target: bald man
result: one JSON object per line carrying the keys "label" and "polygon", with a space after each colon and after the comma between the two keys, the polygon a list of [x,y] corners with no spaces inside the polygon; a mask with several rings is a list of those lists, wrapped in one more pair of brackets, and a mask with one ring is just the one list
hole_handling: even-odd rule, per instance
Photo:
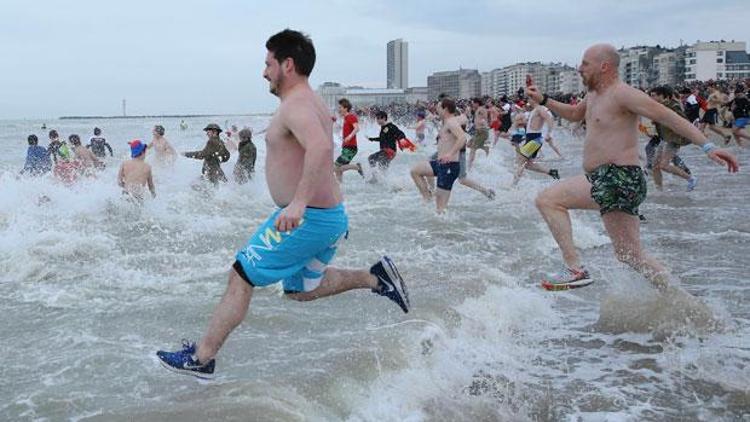
{"label": "bald man", "polygon": [[575,105],[568,105],[550,99],[533,86],[527,89],[528,95],[560,116],[574,122],[585,119],[587,127],[583,153],[583,167],[586,174],[565,179],[542,191],[536,199],[536,205],[549,227],[562,252],[565,267],[558,273],[550,274],[542,279],[542,286],[549,290],[561,290],[589,285],[592,281],[586,268],[581,264],[573,242],[572,231],[568,209],[598,209],[619,261],[624,262],[643,275],[658,288],[665,289],[668,285],[668,270],[659,262],[644,251],[640,244],[638,207],[646,196],[646,181],[639,163],[638,144],[638,116],[643,116],[668,127],[701,148],[711,160],[728,167],[730,173],[738,172],[738,163],[733,155],[709,142],[703,134],[686,120],[640,91],[620,81],[618,76],[619,56],[613,45],[599,44],[586,49],[578,70],[588,91],[584,100]]}

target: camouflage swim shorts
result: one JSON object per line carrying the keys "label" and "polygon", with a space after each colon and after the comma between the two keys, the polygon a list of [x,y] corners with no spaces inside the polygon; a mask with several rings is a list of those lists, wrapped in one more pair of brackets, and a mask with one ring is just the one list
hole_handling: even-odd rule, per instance
{"label": "camouflage swim shorts", "polygon": [[635,216],[639,215],[638,207],[646,197],[647,185],[642,169],[638,166],[620,166],[612,164],[603,164],[585,175],[591,184],[591,197],[600,207],[600,211],[602,215],[608,212],[618,210]]}

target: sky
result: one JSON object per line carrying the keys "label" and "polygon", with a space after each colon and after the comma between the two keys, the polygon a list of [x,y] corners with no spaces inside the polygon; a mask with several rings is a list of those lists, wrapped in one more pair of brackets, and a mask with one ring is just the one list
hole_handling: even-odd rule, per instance
{"label": "sky", "polygon": [[65,115],[120,115],[122,99],[127,99],[128,115],[157,114],[219,114],[271,112],[279,100],[268,92],[268,84],[262,77],[266,38],[287,27],[308,33],[316,46],[317,61],[310,80],[314,88],[326,81],[371,87],[384,87],[386,78],[386,42],[400,37],[409,43],[409,86],[425,86],[428,74],[462,67],[485,71],[523,61],[564,62],[575,66],[588,45],[606,41],[618,47],[657,44],[668,46],[712,40],[749,41],[747,0],[700,1],[690,0],[631,1],[589,0],[508,1],[500,0],[447,1],[399,0],[260,1],[248,0],[176,1],[156,0],[103,1],[3,0],[0,30],[0,119],[31,118],[53,118]]}

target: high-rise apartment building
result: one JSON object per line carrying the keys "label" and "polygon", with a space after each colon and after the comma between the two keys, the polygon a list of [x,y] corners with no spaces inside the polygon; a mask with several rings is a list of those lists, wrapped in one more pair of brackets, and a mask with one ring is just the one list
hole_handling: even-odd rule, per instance
{"label": "high-rise apartment building", "polygon": [[408,89],[408,43],[400,39],[396,39],[387,43],[387,88]]}

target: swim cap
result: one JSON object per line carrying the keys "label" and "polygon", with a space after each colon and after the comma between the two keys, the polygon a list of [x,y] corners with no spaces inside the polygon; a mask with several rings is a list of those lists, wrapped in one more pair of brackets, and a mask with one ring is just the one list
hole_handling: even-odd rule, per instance
{"label": "swim cap", "polygon": [[99,135],[101,134],[101,129],[97,127],[96,126],[93,130],[94,134],[98,136]]}
{"label": "swim cap", "polygon": [[135,158],[143,154],[147,147],[147,145],[142,143],[140,140],[134,140],[128,143],[131,149],[131,158]]}

